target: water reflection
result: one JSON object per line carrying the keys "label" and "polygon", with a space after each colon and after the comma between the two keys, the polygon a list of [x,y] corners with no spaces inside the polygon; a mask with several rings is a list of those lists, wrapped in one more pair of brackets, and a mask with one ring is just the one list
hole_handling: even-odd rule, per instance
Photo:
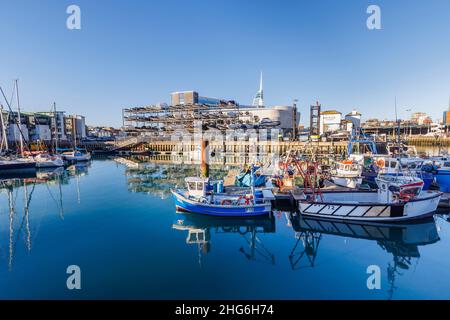
{"label": "water reflection", "polygon": [[275,218],[269,218],[246,219],[238,218],[226,218],[206,217],[195,214],[187,214],[177,212],[175,221],[172,227],[176,230],[183,231],[187,231],[186,243],[189,245],[197,245],[198,249],[198,262],[201,267],[202,261],[202,256],[211,251],[211,233],[215,234],[215,236],[219,236],[223,234],[235,234],[243,238],[247,244],[247,247],[241,246],[238,250],[247,260],[275,264],[275,256],[266,248],[258,235],[260,234],[275,233]]}
{"label": "water reflection", "polygon": [[440,240],[435,220],[431,218],[408,224],[384,224],[349,222],[339,222],[313,218],[306,218],[293,213],[290,217],[290,221],[295,232],[296,242],[289,257],[292,269],[300,269],[306,267],[314,267],[315,261],[319,252],[319,245],[324,235],[330,235],[348,238],[354,238],[375,241],[380,248],[386,252],[392,255],[392,261],[388,263],[387,268],[389,287],[387,291],[388,299],[392,298],[396,287],[395,282],[397,277],[401,276],[413,266],[414,262],[418,263],[420,256],[419,247],[429,245],[437,242]]}
{"label": "water reflection", "polygon": [[[86,175],[89,167],[89,163],[73,165],[65,169],[61,167],[55,168],[40,169],[31,175],[7,179],[4,178],[0,180],[0,198],[1,208],[7,207],[7,220],[8,230],[7,259],[8,270],[12,271],[14,256],[22,240],[27,252],[31,252],[32,248],[33,230],[37,230],[38,226],[33,229],[30,217],[30,209],[33,201],[39,202],[39,199],[34,199],[36,187],[40,185],[45,186],[48,196],[53,200],[58,212],[59,218],[64,219],[64,212],[62,186],[68,184],[73,177],[77,182],[78,203],[81,201],[80,197],[79,180],[81,176]],[[2,220],[0,216],[1,225],[5,225]],[[40,222],[34,220],[35,225]],[[52,191],[52,187],[58,189]],[[0,244],[1,249],[3,244]]]}
{"label": "water reflection", "polygon": [[[164,164],[148,163],[138,163],[140,164],[127,166],[125,173],[127,180],[128,189],[133,192],[141,192],[159,196],[162,199],[166,199],[170,194],[170,189],[176,186],[184,186],[184,178],[191,176],[196,176],[200,175],[200,167],[197,165]],[[211,176],[220,179],[227,175],[228,171],[227,167],[211,167]]]}

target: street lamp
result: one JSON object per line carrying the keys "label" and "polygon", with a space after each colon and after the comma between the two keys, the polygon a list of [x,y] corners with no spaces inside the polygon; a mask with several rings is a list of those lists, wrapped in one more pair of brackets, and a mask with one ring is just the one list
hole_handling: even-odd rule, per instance
{"label": "street lamp", "polygon": [[410,109],[406,109],[405,111],[410,113],[408,122],[409,132],[410,137],[412,134],[412,125],[411,127],[412,121],[412,109],[408,108]]}

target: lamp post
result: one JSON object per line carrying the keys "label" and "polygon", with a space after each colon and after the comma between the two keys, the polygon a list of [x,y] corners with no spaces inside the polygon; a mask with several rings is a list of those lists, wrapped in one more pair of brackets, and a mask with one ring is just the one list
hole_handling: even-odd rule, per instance
{"label": "lamp post", "polygon": [[411,127],[412,121],[412,109],[408,108],[410,109],[406,109],[406,112],[409,112],[409,120],[408,122],[409,136],[413,135],[412,134],[412,125]]}

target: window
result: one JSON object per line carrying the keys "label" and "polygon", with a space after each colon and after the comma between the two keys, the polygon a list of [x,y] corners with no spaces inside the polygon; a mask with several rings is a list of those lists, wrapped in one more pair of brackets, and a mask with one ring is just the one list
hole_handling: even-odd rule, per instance
{"label": "window", "polygon": [[198,191],[202,191],[203,189],[203,183],[202,182],[198,182],[197,185],[197,189]]}
{"label": "window", "polygon": [[191,190],[196,190],[196,183],[194,182],[188,182],[188,189]]}
{"label": "window", "polygon": [[390,168],[396,168],[396,164],[398,164],[394,161],[393,161],[391,162],[390,163]]}
{"label": "window", "polygon": [[179,104],[185,104],[185,100],[184,93],[179,93]]}

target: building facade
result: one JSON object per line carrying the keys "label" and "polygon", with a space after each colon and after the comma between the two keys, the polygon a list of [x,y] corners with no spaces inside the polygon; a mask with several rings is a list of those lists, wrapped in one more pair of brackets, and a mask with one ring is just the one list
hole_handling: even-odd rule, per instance
{"label": "building facade", "polygon": [[195,91],[179,91],[171,93],[171,105],[173,106],[182,105],[186,105],[199,104],[211,106],[219,106],[225,104],[232,103],[236,102],[233,100],[223,99],[201,96]]}
{"label": "building facade", "polygon": [[336,131],[340,130],[341,128],[342,113],[338,111],[334,110],[329,110],[325,111],[320,112],[320,133],[321,135],[325,133]]}
{"label": "building facade", "polygon": [[354,109],[353,111],[349,113],[345,116],[345,120],[350,121],[352,125],[350,130],[349,129],[347,126],[347,131],[353,131],[355,133],[359,131],[361,127],[361,114]]}
{"label": "building facade", "polygon": [[[21,112],[20,123],[20,131],[19,128],[18,112],[9,112],[3,111],[3,120],[8,141],[14,143],[18,142],[21,138],[27,142],[42,142],[47,143],[56,138],[56,133],[59,141],[71,141],[73,135],[76,134],[77,139],[82,139],[86,137],[86,126],[84,116],[77,115],[73,116],[72,115],[66,116],[64,111],[50,112]],[[70,137],[66,136],[68,131],[70,133]],[[69,125],[70,130],[68,130],[67,125]]]}

